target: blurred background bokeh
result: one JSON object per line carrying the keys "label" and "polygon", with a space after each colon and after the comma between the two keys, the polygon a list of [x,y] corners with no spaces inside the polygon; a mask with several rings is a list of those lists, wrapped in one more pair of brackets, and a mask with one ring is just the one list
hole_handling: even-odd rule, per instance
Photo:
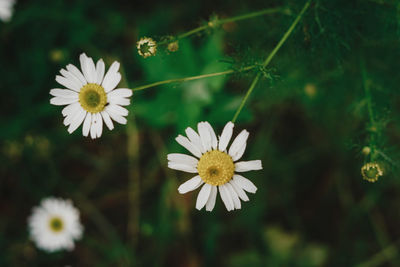
{"label": "blurred background bokeh", "polygon": [[[184,195],[178,194],[177,187],[192,175],[167,169],[166,153],[185,151],[173,139],[188,126],[193,127],[200,121],[209,121],[219,134],[227,121],[231,120],[256,71],[161,86],[133,93],[127,125],[119,125],[112,131],[105,129],[101,138],[94,140],[82,136],[80,128],[70,136],[62,122],[61,107],[49,105],[49,89],[59,87],[54,76],[67,64],[79,65],[78,55],[83,52],[95,59],[104,58],[107,67],[115,60],[121,62],[123,78],[120,87],[134,87],[162,80],[216,72],[262,62],[281,38],[305,2],[296,0],[206,1],[166,1],[18,0],[11,22],[0,22],[0,162],[0,266],[356,266],[400,266],[399,242],[400,232],[400,182],[397,171],[400,135],[399,99],[400,69],[400,5],[395,0],[315,0],[293,33],[272,61],[236,122],[235,135],[244,128],[251,132],[244,160],[262,159],[264,170],[246,174],[259,189],[239,211],[227,212],[219,196],[213,213],[194,209],[198,190]],[[37,249],[29,239],[26,222],[32,207],[48,196],[69,198],[80,211],[85,233],[72,252],[46,253]],[[159,41],[205,24],[214,15],[224,18],[272,7],[283,7],[285,11],[229,24],[180,40],[178,51],[171,53],[160,47],[156,56],[144,59],[137,54],[136,41],[145,35]],[[371,143],[371,135],[375,135],[374,144],[380,153],[377,159],[384,169],[384,175],[375,184],[363,180],[359,170],[370,158],[361,151]],[[372,106],[377,125],[371,125],[367,109],[368,101]],[[365,85],[371,89],[371,99],[366,98]]]}

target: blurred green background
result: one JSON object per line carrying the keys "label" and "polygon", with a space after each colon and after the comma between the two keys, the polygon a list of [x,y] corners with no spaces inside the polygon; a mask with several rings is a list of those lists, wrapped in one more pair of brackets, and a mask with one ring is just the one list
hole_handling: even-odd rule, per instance
{"label": "blurred green background", "polygon": [[[78,55],[83,52],[96,59],[103,58],[108,68],[114,59],[121,62],[123,79],[119,87],[134,87],[162,80],[209,73],[260,63],[264,60],[293,21],[305,1],[289,0],[229,1],[217,0],[195,1],[157,1],[21,0],[16,3],[14,16],[9,23],[0,22],[0,126],[0,266],[351,266],[399,266],[400,181],[398,175],[400,128],[399,106],[400,63],[400,4],[394,0],[315,0],[288,40],[272,61],[238,119],[234,134],[245,128],[251,132],[244,160],[262,159],[264,170],[246,174],[259,189],[239,211],[227,212],[219,196],[213,213],[194,209],[198,190],[184,195],[178,194],[177,187],[192,175],[167,169],[166,153],[185,152],[173,139],[188,126],[195,127],[198,121],[208,120],[219,134],[227,121],[231,120],[257,71],[156,87],[134,93],[127,126],[119,125],[111,132],[105,129],[100,139],[83,138],[80,128],[70,136],[62,123],[61,107],[49,105],[49,90],[58,86],[54,76],[68,63],[79,65]],[[80,210],[85,232],[74,251],[48,254],[37,249],[29,239],[26,222],[32,207],[48,196],[69,197]],[[135,45],[139,37],[147,36],[159,40],[166,36],[179,34],[204,24],[214,14],[222,18],[274,7],[283,7],[286,11],[229,24],[180,40],[178,52],[169,53],[160,46],[157,56],[143,60],[137,53]],[[386,172],[377,183],[369,183],[362,179],[359,168],[370,159],[361,153],[363,147],[370,146],[372,134],[376,137],[373,145],[380,153],[377,159]],[[367,110],[368,101],[372,104],[376,125],[371,125]],[[370,87],[372,98],[367,100],[363,83]]]}

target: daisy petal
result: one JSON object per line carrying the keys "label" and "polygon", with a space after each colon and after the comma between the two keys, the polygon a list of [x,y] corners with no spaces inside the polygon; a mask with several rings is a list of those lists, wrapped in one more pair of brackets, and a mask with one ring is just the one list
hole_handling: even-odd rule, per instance
{"label": "daisy petal", "polygon": [[228,183],[230,183],[235,191],[241,200],[242,199],[244,201],[249,201],[249,199],[245,192],[242,188],[241,186],[237,185],[237,183],[233,179]]}
{"label": "daisy petal", "polygon": [[210,196],[212,186],[209,184],[205,184],[201,189],[198,195],[196,203],[196,209],[201,210],[206,204]]}
{"label": "daisy petal", "polygon": [[70,127],[69,125],[68,131],[70,134],[76,130],[82,123],[86,116],[87,112],[81,108],[78,113],[79,114],[75,115],[71,122]]}
{"label": "daisy petal", "polygon": [[168,167],[172,169],[178,170],[190,173],[198,173],[197,168],[193,167],[186,164],[182,164],[173,162],[168,162]]}
{"label": "daisy petal", "polygon": [[107,94],[107,97],[131,97],[132,95],[132,90],[130,89],[124,88],[121,88],[113,90]]}
{"label": "daisy petal", "polygon": [[70,90],[66,89],[51,89],[50,92],[51,95],[54,96],[58,97],[74,99],[78,100],[78,93],[75,91]]}
{"label": "daisy petal", "polygon": [[96,84],[101,84],[103,80],[105,69],[105,65],[103,60],[101,59],[100,58],[97,62],[96,67]]}
{"label": "daisy petal", "polygon": [[95,139],[96,137],[97,132],[96,127],[96,118],[95,114],[92,114],[92,120],[90,130],[90,135],[92,139]]}
{"label": "daisy petal", "polygon": [[243,161],[235,163],[235,171],[238,172],[244,172],[254,170],[260,170],[262,169],[262,165],[261,160],[252,160],[250,161]]}
{"label": "daisy petal", "polygon": [[208,128],[205,123],[201,122],[199,123],[198,124],[198,130],[199,134],[202,144],[206,151],[210,151],[211,149],[211,136]]}
{"label": "daisy petal", "polygon": [[203,146],[199,135],[191,128],[189,126],[185,131],[187,136],[192,144],[197,147],[197,148],[201,153],[205,153],[206,151]]}
{"label": "daisy petal", "polygon": [[199,175],[197,175],[179,186],[178,188],[178,192],[181,194],[185,194],[186,193],[194,190],[201,186],[204,182],[203,181]]}
{"label": "daisy petal", "polygon": [[71,64],[68,64],[70,65],[66,65],[68,66],[66,67],[68,71],[72,73],[75,77],[79,79],[82,84],[85,85],[87,84],[87,81],[79,69],[75,66]]}
{"label": "daisy petal", "polygon": [[241,209],[241,203],[239,198],[237,194],[230,183],[226,183],[225,186],[228,190],[232,199],[234,206],[235,209]]}
{"label": "daisy petal", "polygon": [[121,116],[126,116],[128,115],[128,111],[127,109],[120,106],[114,104],[110,104],[109,106],[108,104],[108,110],[112,111],[112,112]]}
{"label": "daisy petal", "polygon": [[112,130],[114,128],[113,123],[108,113],[104,111],[102,111],[101,114],[103,119],[105,123],[109,129],[110,130]]}
{"label": "daisy petal", "polygon": [[130,99],[125,98],[121,97],[113,97],[111,98],[107,97],[110,104],[124,106],[130,105]]}
{"label": "daisy petal", "polygon": [[77,102],[77,99],[68,98],[58,97],[54,97],[50,99],[50,103],[53,105],[67,105],[72,104]]}
{"label": "daisy petal", "polygon": [[208,200],[206,204],[206,211],[212,211],[215,205],[216,200],[217,192],[218,191],[216,186],[212,186],[210,195]]}
{"label": "daisy petal", "polygon": [[73,82],[73,81],[66,78],[62,76],[58,75],[56,77],[56,81],[60,84],[67,88],[75,91],[78,92],[80,91],[80,86]]}
{"label": "daisy petal", "polygon": [[72,111],[72,112],[65,117],[63,121],[63,124],[66,126],[70,125],[73,120],[77,114],[79,114],[82,108],[79,106],[73,110]]}
{"label": "daisy petal", "polygon": [[89,133],[90,128],[92,119],[92,116],[90,112],[88,112],[85,119],[82,130],[83,136],[87,137]]}
{"label": "daisy petal", "polygon": [[190,152],[194,155],[200,158],[202,154],[194,144],[188,140],[189,139],[181,135],[179,135],[175,140],[181,145],[187,149]]}
{"label": "daisy petal", "polygon": [[198,161],[196,158],[185,154],[176,153],[172,153],[167,155],[167,159],[172,162],[180,164],[184,164],[188,165],[192,167],[197,167]]}
{"label": "daisy petal", "polygon": [[66,116],[68,116],[74,113],[81,107],[79,102],[75,102],[77,103],[70,104],[65,107],[62,111],[62,115],[65,117]]}
{"label": "daisy petal", "polygon": [[82,72],[84,76],[86,81],[89,82],[89,77],[87,68],[87,64],[86,63],[87,57],[85,53],[82,53],[79,58]]}
{"label": "daisy petal", "polygon": [[117,122],[121,124],[125,124],[127,123],[127,119],[120,115],[113,112],[113,110],[109,109],[109,107],[108,105],[105,109],[105,110],[112,119]]}
{"label": "daisy petal", "polygon": [[204,122],[205,126],[207,127],[211,137],[211,145],[213,150],[217,149],[218,143],[217,137],[215,133],[213,128],[212,127],[209,122]]}
{"label": "daisy petal", "polygon": [[231,145],[229,151],[229,155],[232,157],[233,161],[240,159],[244,152],[246,147],[246,142],[248,138],[249,134],[249,132],[245,130],[243,130],[234,140]]}
{"label": "daisy petal", "polygon": [[112,85],[118,77],[117,72],[119,75],[118,70],[120,66],[120,64],[119,63],[115,61],[111,66],[104,77],[102,84],[103,88],[104,88],[106,93],[112,90],[111,86],[109,85]]}
{"label": "daisy petal", "polygon": [[233,202],[231,198],[227,188],[223,185],[219,185],[221,186],[218,186],[220,194],[222,200],[225,205],[226,209],[229,211],[233,210],[234,208]]}
{"label": "daisy petal", "polygon": [[116,73],[111,77],[109,82],[104,85],[105,92],[107,93],[114,89],[118,85],[122,78],[120,73]]}
{"label": "daisy petal", "polygon": [[64,77],[70,80],[75,84],[81,88],[85,85],[74,75],[70,72],[66,70],[62,69],[61,68],[60,72]]}
{"label": "daisy petal", "polygon": [[228,122],[225,126],[221,135],[219,139],[219,145],[218,149],[221,151],[225,151],[230,140],[232,135],[233,131],[234,124],[232,122]]}
{"label": "daisy petal", "polygon": [[233,179],[238,186],[239,186],[246,191],[251,193],[255,193],[257,191],[257,187],[248,179],[240,175],[236,175],[236,173],[233,177]]}
{"label": "daisy petal", "polygon": [[97,74],[95,65],[93,59],[91,57],[87,57],[86,64],[87,64],[87,68],[89,76],[88,82],[91,83],[96,83],[97,78]]}
{"label": "daisy petal", "polygon": [[102,117],[100,113],[98,113],[96,114],[97,120],[97,138],[100,138],[102,134],[103,126],[103,122]]}
{"label": "daisy petal", "polygon": [[92,58],[87,57],[85,53],[82,53],[80,56],[80,62],[82,71],[84,76],[88,83],[95,83],[97,75],[94,63]]}
{"label": "daisy petal", "polygon": [[246,144],[242,146],[237,152],[235,157],[232,157],[232,160],[235,161],[239,160],[243,155],[245,151],[246,147]]}

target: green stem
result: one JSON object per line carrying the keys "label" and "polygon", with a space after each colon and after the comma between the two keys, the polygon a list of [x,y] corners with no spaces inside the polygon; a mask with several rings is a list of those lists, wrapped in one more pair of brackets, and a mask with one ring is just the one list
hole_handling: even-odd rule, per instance
{"label": "green stem", "polygon": [[132,89],[133,91],[137,91],[142,90],[149,88],[154,87],[165,84],[173,83],[182,82],[200,79],[218,76],[230,74],[237,72],[244,72],[255,68],[256,66],[257,65],[252,65],[240,69],[238,70],[230,70],[214,73],[200,75],[187,77],[181,78],[172,79],[161,81],[156,82],[149,84],[133,88]]}
{"label": "green stem", "polygon": [[369,125],[370,139],[369,145],[371,149],[370,158],[371,156],[371,161],[375,161],[376,151],[376,134],[377,130],[376,127],[375,118],[372,105],[372,99],[370,87],[370,83],[368,82],[367,73],[364,60],[362,58],[360,64],[362,74],[363,86],[367,102],[367,106],[370,123]]}
{"label": "green stem", "polygon": [[207,29],[208,27],[208,25],[205,25],[198,27],[189,31],[184,33],[177,36],[177,39],[181,39],[194,34],[202,31]]}
{"label": "green stem", "polygon": [[[226,23],[231,22],[248,19],[256,17],[283,11],[286,12],[286,9],[280,8],[268,8],[270,9],[266,9],[241,15],[229,18],[218,20],[217,20],[215,25],[206,24],[181,34],[176,37],[177,40],[190,36],[199,32],[207,30],[208,28],[212,28]],[[171,40],[166,40],[158,43],[158,45],[163,45],[167,43],[171,42]]]}
{"label": "green stem", "polygon": [[284,9],[279,7],[280,8],[274,8],[266,9],[255,12],[250,13],[236,16],[234,17],[218,20],[218,24],[223,24],[236,21],[248,19],[269,14],[276,13],[281,11],[285,11]]}
{"label": "green stem", "polygon": [[370,267],[381,266],[386,262],[394,258],[398,255],[397,252],[397,248],[400,241],[400,240],[397,240],[397,241],[386,247],[371,257],[371,258],[364,262],[357,265],[355,266],[358,267]]}
{"label": "green stem", "polygon": [[[268,66],[268,65],[281,47],[292,33],[294,29],[301,19],[303,15],[310,5],[310,2],[313,0],[308,0],[292,24],[286,32],[279,42],[268,56],[264,62],[262,66],[264,68]],[[237,118],[245,104],[248,98],[257,84],[261,76],[261,73],[258,73],[256,77],[255,77],[241,103],[232,120],[233,124],[235,122]]]}

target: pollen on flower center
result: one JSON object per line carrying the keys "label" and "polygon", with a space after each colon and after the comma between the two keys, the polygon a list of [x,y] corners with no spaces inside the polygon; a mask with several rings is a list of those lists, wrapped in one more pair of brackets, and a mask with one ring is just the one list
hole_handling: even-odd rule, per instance
{"label": "pollen on flower center", "polygon": [[214,151],[210,151],[203,154],[198,163],[197,168],[198,172],[200,176],[204,182],[215,186],[222,185],[226,183],[231,180],[234,174],[235,167],[232,158],[227,154],[221,151],[215,150]]}
{"label": "pollen on flower center", "polygon": [[49,226],[50,228],[53,232],[57,233],[63,230],[64,226],[62,219],[59,217],[52,217],[49,221]]}
{"label": "pollen on flower center", "polygon": [[97,113],[103,111],[105,106],[107,102],[107,96],[103,87],[97,84],[93,83],[89,83],[82,87],[79,94],[79,101],[82,108],[89,112],[93,113]]}

